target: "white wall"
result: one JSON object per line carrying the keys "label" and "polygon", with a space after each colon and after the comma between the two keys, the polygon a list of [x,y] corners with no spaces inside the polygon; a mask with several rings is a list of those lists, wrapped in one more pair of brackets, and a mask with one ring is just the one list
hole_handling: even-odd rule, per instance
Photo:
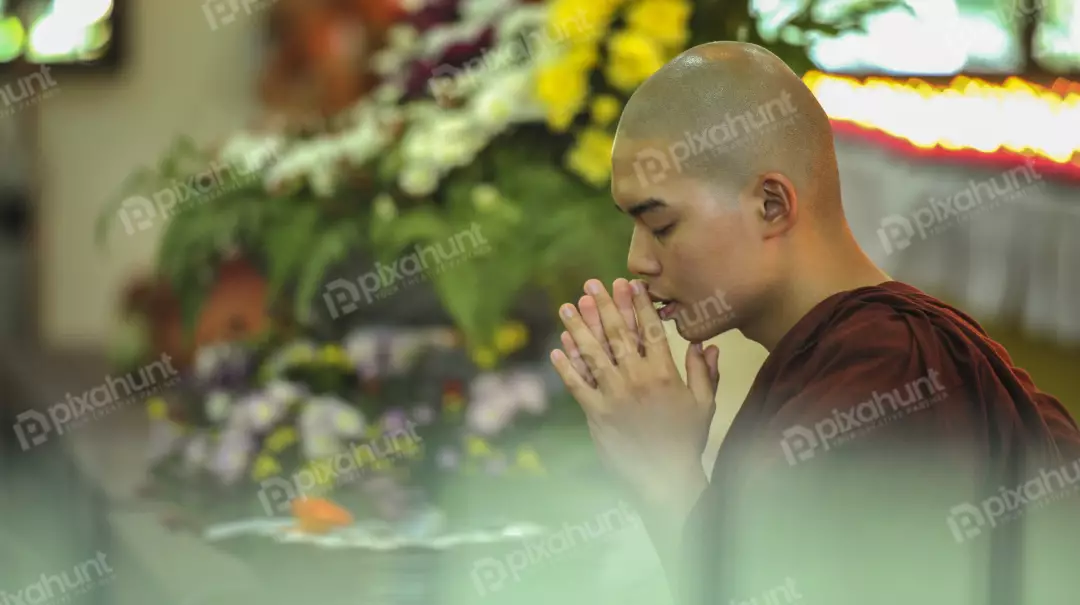
{"label": "white wall", "polygon": [[107,256],[95,249],[94,224],[102,205],[115,197],[124,178],[140,166],[157,162],[176,134],[188,134],[205,143],[242,126],[253,113],[260,15],[243,16],[213,32],[204,14],[201,0],[129,0],[128,53],[123,71],[116,75],[56,75],[56,93],[36,106],[40,116],[41,189],[40,208],[41,333],[47,345],[62,347],[104,346],[114,324],[119,294],[135,271],[151,268],[159,231],[153,229],[128,236],[118,224]]}

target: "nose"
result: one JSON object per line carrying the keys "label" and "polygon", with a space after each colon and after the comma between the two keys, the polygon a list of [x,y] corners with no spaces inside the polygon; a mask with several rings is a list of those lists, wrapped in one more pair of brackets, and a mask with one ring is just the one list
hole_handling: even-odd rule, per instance
{"label": "nose", "polygon": [[647,235],[643,233],[642,226],[635,225],[628,253],[627,266],[629,271],[636,275],[653,277],[660,275],[661,267],[659,261],[652,252]]}

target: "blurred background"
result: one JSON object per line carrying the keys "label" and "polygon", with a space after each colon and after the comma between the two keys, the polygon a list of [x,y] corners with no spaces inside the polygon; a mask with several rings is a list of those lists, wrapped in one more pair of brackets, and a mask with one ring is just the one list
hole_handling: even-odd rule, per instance
{"label": "blurred background", "polygon": [[[599,469],[579,411],[548,368],[547,353],[558,341],[556,305],[576,298],[585,279],[623,277],[630,226],[610,212],[609,156],[614,125],[628,95],[663,63],[694,44],[715,40],[748,40],[772,49],[800,74],[833,119],[848,217],[866,252],[891,274],[973,314],[1042,388],[1080,414],[1080,206],[1080,3],[1075,0],[910,0],[906,2],[663,0],[0,0],[0,408],[4,416],[0,478],[0,603],[212,603],[259,598],[262,602],[395,603],[668,602],[646,538]],[[759,346],[732,332],[718,338],[722,378],[706,469],[766,354]],[[521,545],[547,527],[572,545],[535,551]],[[289,504],[305,494],[312,510]],[[676,357],[687,346],[672,332]]]}

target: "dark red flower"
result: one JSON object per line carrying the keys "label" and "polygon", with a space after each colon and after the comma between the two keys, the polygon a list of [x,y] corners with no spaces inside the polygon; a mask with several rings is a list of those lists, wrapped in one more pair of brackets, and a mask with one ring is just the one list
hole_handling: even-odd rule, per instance
{"label": "dark red flower", "polygon": [[423,8],[409,17],[408,22],[420,32],[424,32],[437,26],[458,21],[460,17],[458,10],[459,0],[429,0]]}

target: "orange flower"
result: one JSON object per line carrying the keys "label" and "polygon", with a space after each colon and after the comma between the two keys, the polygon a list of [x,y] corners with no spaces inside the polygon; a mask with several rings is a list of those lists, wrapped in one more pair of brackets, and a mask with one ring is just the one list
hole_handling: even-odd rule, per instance
{"label": "orange flower", "polygon": [[291,505],[293,514],[298,520],[300,530],[309,533],[324,534],[337,527],[351,526],[354,522],[353,516],[348,511],[336,504],[326,499],[301,497],[292,501]]}

